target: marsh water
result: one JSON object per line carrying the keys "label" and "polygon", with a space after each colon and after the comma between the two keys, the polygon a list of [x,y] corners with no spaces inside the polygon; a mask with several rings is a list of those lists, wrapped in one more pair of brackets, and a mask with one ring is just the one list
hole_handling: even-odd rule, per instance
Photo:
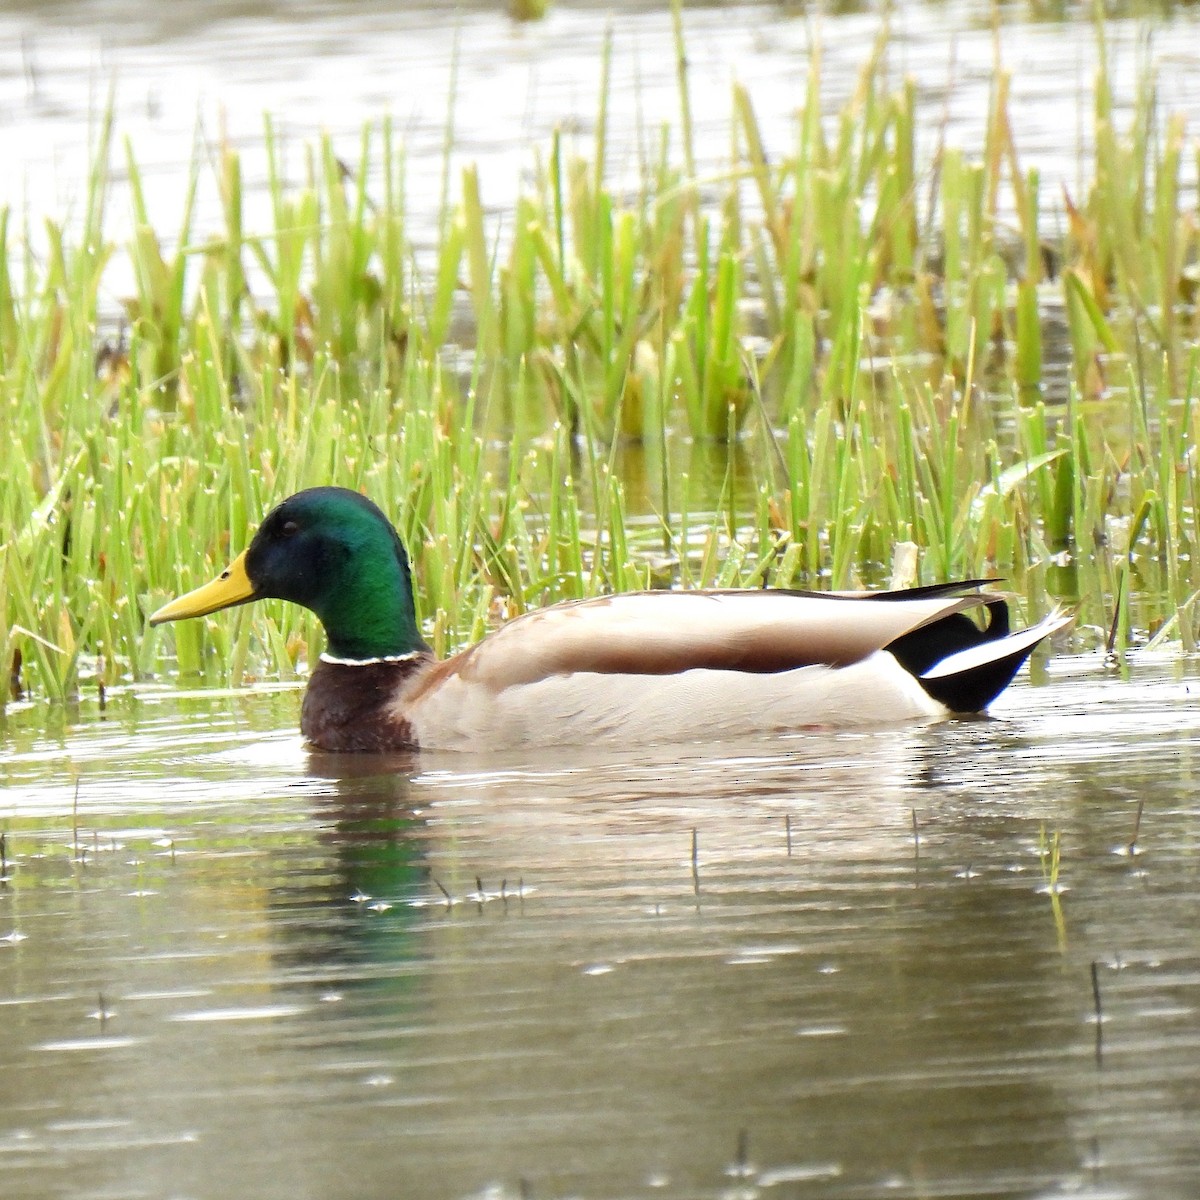
{"label": "marsh water", "polygon": [[[1039,659],[985,719],[642,754],[501,760],[340,758],[310,754],[296,733],[298,689],[273,683],[233,690],[186,681],[139,682],[63,709],[32,699],[9,705],[0,729],[0,1183],[6,1197],[402,1197],[459,1200],[938,1196],[1194,1197],[1200,1190],[1200,807],[1197,789],[1200,673],[1193,662],[1141,654],[1120,674],[1092,654]],[[79,203],[90,138],[109,89],[160,212],[181,204],[197,122],[202,145],[224,129],[252,156],[266,109],[297,142],[326,127],[355,147],[360,123],[390,110],[407,135],[411,209],[436,221],[452,78],[456,161],[480,161],[490,202],[502,208],[538,140],[558,124],[591,136],[605,26],[614,28],[614,140],[634,159],[640,127],[676,114],[669,16],[657,5],[556,5],[543,23],[514,25],[497,6],[95,2],[0,7],[2,199],[61,216]],[[814,23],[786,5],[689,8],[686,21],[699,145],[717,159],[732,75],[751,80],[762,122],[782,138],[800,95]],[[1087,174],[1080,113],[1095,52],[1085,24],[1023,21],[1020,11],[1002,27],[1021,148],[1069,186]],[[983,121],[994,47],[985,9],[955,4],[898,7],[900,69],[918,73],[925,108],[968,144]],[[1196,20],[1182,9],[1152,25],[1115,21],[1110,32],[1124,71],[1142,51],[1160,56],[1164,107],[1196,111]],[[829,81],[848,91],[878,27],[878,14],[852,7],[820,23]]]}
{"label": "marsh water", "polygon": [[[210,161],[224,138],[243,154],[247,231],[271,226],[263,136],[263,114],[271,115],[293,186],[305,178],[304,147],[324,130],[348,163],[358,159],[362,126],[389,117],[404,140],[410,235],[419,253],[435,241],[444,186],[457,195],[458,172],[469,162],[479,168],[482,198],[500,222],[556,129],[584,155],[594,154],[605,39],[613,40],[605,144],[610,177],[634,187],[668,125],[675,157],[680,153],[680,104],[669,3],[646,0],[553,2],[544,21],[513,22],[502,0],[491,2],[350,0],[176,0],[167,6],[138,0],[7,0],[0,16],[0,202],[61,220],[78,217],[101,118],[108,106],[141,171],[148,204],[168,235],[183,212],[190,161]],[[920,152],[927,164],[941,141],[968,148],[982,146],[996,65],[1012,72],[1010,110],[1023,168],[1037,167],[1048,197],[1043,234],[1052,239],[1067,229],[1057,187],[1079,196],[1091,174],[1092,83],[1099,59],[1086,5],[1016,3],[995,8],[978,0],[885,5],[849,1],[821,16],[819,5],[731,2],[687,5],[684,16],[689,102],[700,175],[727,168],[733,81],[749,88],[768,154],[787,154],[795,142],[795,111],[804,102],[810,58],[818,47],[823,60],[823,102],[831,114],[851,95],[889,11],[888,71],[915,79]],[[1200,27],[1193,7],[1162,0],[1109,5],[1127,16],[1105,23],[1116,119],[1128,125],[1139,64],[1155,65],[1160,112],[1200,117],[1196,72]],[[221,227],[220,202],[211,171],[201,171],[196,237]],[[107,210],[113,235],[129,229],[129,200],[117,187]],[[126,176],[120,141],[110,166],[118,185]]]}
{"label": "marsh water", "polygon": [[312,755],[295,735],[296,689],[136,688],[65,712],[17,706],[3,725],[7,872],[0,893],[0,1168],[10,1197],[556,1197],[1193,1196],[1200,1176],[1200,880],[1199,679],[1172,662],[1144,663],[1128,679],[1068,657],[1017,683],[988,719],[643,754],[504,761],[423,755],[418,761]]}

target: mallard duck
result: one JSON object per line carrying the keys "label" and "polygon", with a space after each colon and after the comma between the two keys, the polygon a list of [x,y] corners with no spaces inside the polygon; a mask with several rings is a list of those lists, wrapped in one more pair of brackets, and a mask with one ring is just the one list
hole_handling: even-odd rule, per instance
{"label": "mallard duck", "polygon": [[[150,619],[152,626],[265,598],[285,599],[311,609],[324,625],[328,645],[311,674],[302,706],[301,731],[318,748],[337,751],[424,749],[487,750],[594,743],[627,745],[866,725],[981,711],[1005,688],[1035,646],[1069,620],[1058,612],[1027,629],[1010,633],[1006,601],[978,591],[983,579],[878,593],[818,593],[770,589],[642,592],[562,603],[518,617],[450,659],[437,661],[420,635],[415,612],[409,559],[396,531],[377,505],[350,489],[317,487],[294,494],[268,513],[249,545],[217,579],[161,607]],[[966,614],[978,608],[987,619],[980,625]]]}

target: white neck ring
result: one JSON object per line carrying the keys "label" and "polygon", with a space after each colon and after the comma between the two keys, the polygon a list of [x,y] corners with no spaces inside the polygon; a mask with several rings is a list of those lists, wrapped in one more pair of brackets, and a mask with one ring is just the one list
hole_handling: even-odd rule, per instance
{"label": "white neck ring", "polygon": [[404,654],[357,659],[339,658],[324,652],[319,656],[321,662],[334,665],[359,666],[394,663],[401,663],[416,660],[422,656],[423,651],[412,651]]}

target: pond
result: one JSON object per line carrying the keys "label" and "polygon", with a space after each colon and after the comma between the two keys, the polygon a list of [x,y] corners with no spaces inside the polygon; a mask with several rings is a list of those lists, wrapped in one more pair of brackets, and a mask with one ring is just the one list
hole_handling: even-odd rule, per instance
{"label": "pond", "polygon": [[[461,167],[478,164],[484,201],[496,215],[506,212],[555,128],[593,148],[606,36],[614,41],[607,118],[609,171],[636,186],[641,158],[652,154],[663,122],[678,130],[680,106],[669,4],[553,3],[544,21],[514,23],[501,2],[398,5],[388,0],[179,0],[168,8],[133,0],[46,3],[17,0],[0,7],[0,138],[0,201],[40,214],[77,217],[97,128],[110,97],[118,136],[126,136],[143,176],[148,208],[169,231],[183,210],[190,161],[211,159],[223,137],[243,153],[248,230],[270,227],[263,134],[263,113],[271,114],[297,179],[304,174],[303,146],[325,130],[349,162],[357,158],[361,126],[389,115],[404,140],[413,237],[419,251],[433,243],[445,187],[456,192]],[[1073,21],[1029,19],[1057,6],[1000,6],[1001,26],[992,32],[992,6],[973,0],[890,6],[890,70],[916,80],[921,151],[929,159],[941,140],[975,150],[982,145],[997,61],[1012,72],[1010,109],[1024,168],[1037,167],[1053,207],[1044,232],[1050,238],[1066,232],[1057,186],[1079,193],[1091,172],[1091,89],[1098,61],[1096,39],[1083,9]],[[871,4],[838,4],[837,15],[819,19],[799,4],[688,4],[684,19],[691,114],[700,173],[724,169],[728,161],[732,82],[748,86],[769,153],[786,154],[795,143],[795,112],[804,99],[810,55],[820,46],[827,112],[834,112],[851,94],[883,24],[883,9]],[[1197,16],[1187,5],[1165,5],[1151,25],[1133,16],[1106,22],[1115,111],[1123,126],[1129,122],[1138,64],[1155,64],[1160,112],[1200,116],[1200,95],[1195,86]],[[200,234],[221,227],[220,198],[204,173],[195,225]],[[107,214],[114,236],[129,227],[129,203],[118,195]],[[117,144],[113,178],[124,179],[125,157]],[[1138,14],[1138,3],[1114,6]]]}
{"label": "pond", "polygon": [[1142,664],[1131,681],[1071,658],[1054,660],[1004,694],[991,719],[688,749],[681,754],[502,761],[431,755],[413,761],[312,755],[295,735],[296,689],[131,689],[65,712],[34,704],[12,708],[4,726],[5,881],[0,886],[0,1163],[9,1196],[815,1197],[1021,1195],[1190,1196],[1200,1175],[1194,1132],[1200,1114],[1196,915],[1200,893],[1199,682],[1176,664]]}
{"label": "pond", "polygon": [[[62,707],[22,700],[0,716],[0,1171],[7,1197],[393,1197],[487,1200],[991,1196],[1194,1197],[1200,1184],[1200,804],[1196,662],[1142,653],[1119,675],[1094,656],[1040,658],[984,719],[614,756],[342,758],[308,752],[296,732],[298,691],[274,682],[235,691],[188,681],[133,684]],[[37,213],[70,214],[111,77],[118,129],[129,136],[157,213],[180,208],[197,121],[202,144],[223,129],[253,158],[268,109],[295,146],[325,127],[353,148],[360,124],[390,110],[405,133],[412,209],[436,229],[453,95],[453,164],[480,161],[490,205],[503,210],[538,144],[558,125],[591,138],[608,8],[559,3],[544,22],[517,26],[495,5],[95,3],[6,4],[0,15],[0,151],[8,164],[0,197]],[[725,154],[730,78],[748,79],[768,135],[786,140],[817,25],[786,4],[689,7],[686,18],[698,144],[715,161]],[[1087,171],[1080,115],[1096,53],[1088,27],[1012,20],[1000,33],[1024,149],[1048,177],[1074,187]],[[985,8],[953,3],[896,8],[898,69],[918,75],[927,130],[977,145],[995,58]],[[660,6],[627,4],[614,17],[613,162],[635,161],[641,131],[677,114],[670,17]],[[1193,17],[1183,8],[1152,27],[1114,21],[1110,41],[1126,81],[1142,51],[1160,61],[1163,108],[1197,113]],[[849,92],[880,18],[853,7],[819,23],[830,87]]]}

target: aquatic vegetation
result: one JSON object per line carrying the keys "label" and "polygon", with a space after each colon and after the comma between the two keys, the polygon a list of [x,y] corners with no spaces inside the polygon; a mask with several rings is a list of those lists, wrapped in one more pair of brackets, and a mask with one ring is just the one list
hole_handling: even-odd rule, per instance
{"label": "aquatic vegetation", "polygon": [[1061,952],[1067,947],[1067,931],[1061,896],[1068,888],[1060,881],[1061,854],[1060,831],[1056,830],[1048,834],[1043,825],[1040,832],[1037,850],[1043,882],[1038,891],[1049,896],[1057,943]]}
{"label": "aquatic vegetation", "polygon": [[[1057,204],[1021,156],[1007,106],[1009,74],[999,61],[984,145],[942,148],[924,168],[913,87],[888,75],[885,24],[848,101],[833,115],[821,110],[821,55],[814,54],[792,146],[766,146],[749,91],[734,87],[728,163],[716,174],[697,173],[682,22],[676,19],[680,126],[663,130],[632,185],[609,170],[606,87],[588,143],[559,134],[536,156],[532,182],[498,223],[472,167],[447,184],[434,245],[414,243],[403,146],[389,122],[366,128],[350,160],[327,139],[308,147],[303,182],[288,184],[277,134],[266,124],[268,227],[250,225],[236,149],[196,160],[182,215],[149,212],[133,146],[124,147],[133,236],[119,247],[105,233],[115,194],[111,121],[99,129],[89,192],[74,228],[50,221],[37,238],[0,212],[0,430],[8,467],[0,484],[0,657],[22,656],[21,685],[52,696],[163,670],[290,674],[314,659],[322,640],[313,617],[269,604],[264,615],[148,633],[145,617],[168,596],[209,576],[227,559],[229,531],[249,530],[280,497],[327,482],[364,490],[395,519],[415,561],[421,628],[441,654],[526,608],[601,592],[673,584],[843,586],[995,575],[1010,579],[1034,616],[1058,602],[1080,607],[1082,644],[1123,649],[1153,636],[1195,648],[1200,591],[1194,434],[1197,226],[1181,165],[1195,151],[1178,121],[1157,122],[1153,75],[1143,74],[1128,128],[1117,122],[1107,62],[1095,83],[1092,184],[1065,199],[1066,236],[1050,241],[1041,214]],[[208,181],[220,194],[223,229],[196,231],[191,198]],[[108,280],[127,261],[134,291],[114,310]]]}

